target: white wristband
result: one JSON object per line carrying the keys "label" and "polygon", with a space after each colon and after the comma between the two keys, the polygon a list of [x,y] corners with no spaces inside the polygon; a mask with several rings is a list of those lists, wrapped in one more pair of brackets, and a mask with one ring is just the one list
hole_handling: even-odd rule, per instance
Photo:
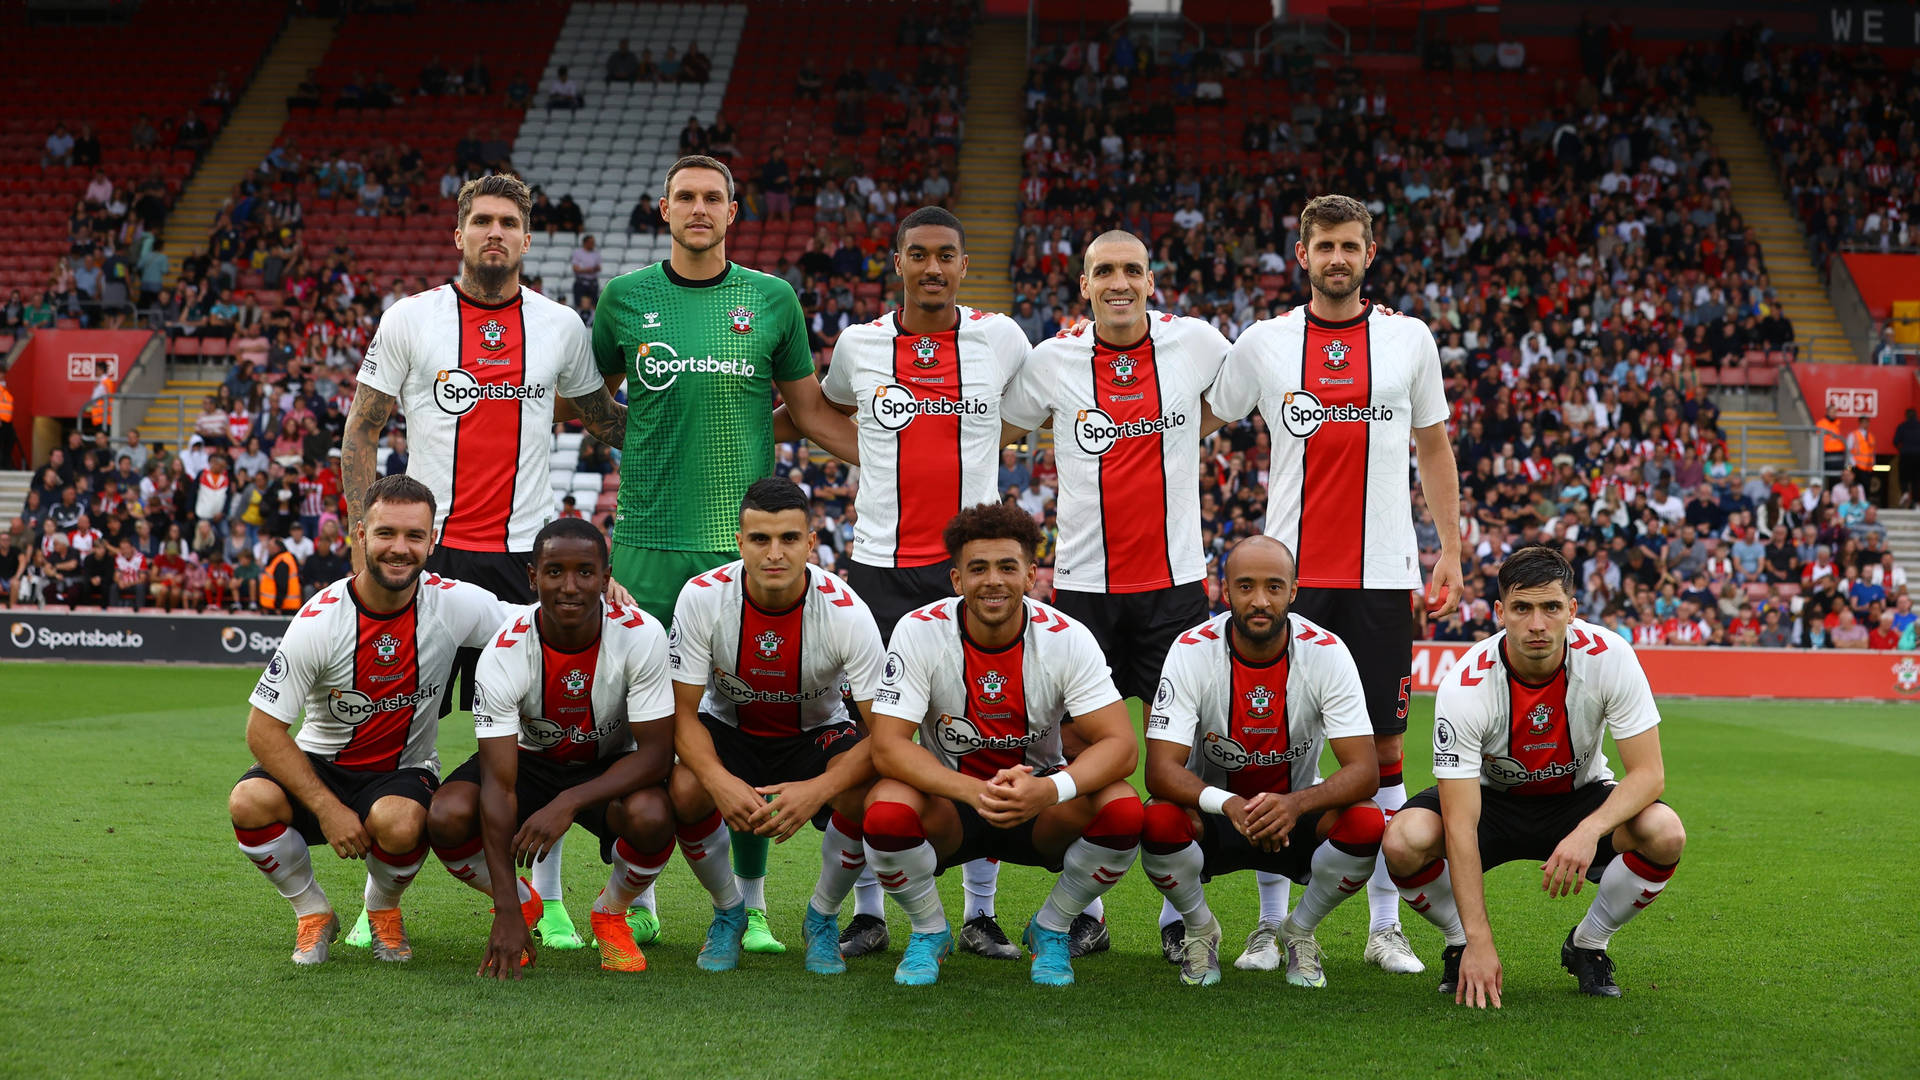
{"label": "white wristband", "polygon": [[1050,774],[1047,778],[1055,785],[1058,794],[1057,803],[1064,803],[1077,796],[1077,785],[1069,773],[1063,769]]}
{"label": "white wristband", "polygon": [[1215,786],[1209,786],[1204,789],[1199,798],[1198,803],[1199,809],[1205,813],[1217,815],[1224,813],[1225,802],[1232,797],[1232,793]]}

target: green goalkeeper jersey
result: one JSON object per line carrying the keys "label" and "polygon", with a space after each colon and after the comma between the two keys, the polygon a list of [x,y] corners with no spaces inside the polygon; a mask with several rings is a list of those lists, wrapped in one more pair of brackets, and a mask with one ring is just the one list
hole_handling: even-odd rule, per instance
{"label": "green goalkeeper jersey", "polygon": [[626,376],[629,412],[613,538],[616,542],[651,549],[713,552],[734,550],[740,502],[748,485],[771,474],[773,463],[772,402],[775,382],[814,376],[807,329],[795,291],[786,280],[730,263],[717,279],[697,282],[678,277],[664,261],[617,277],[607,284],[596,307],[592,337],[595,359],[602,374]]}

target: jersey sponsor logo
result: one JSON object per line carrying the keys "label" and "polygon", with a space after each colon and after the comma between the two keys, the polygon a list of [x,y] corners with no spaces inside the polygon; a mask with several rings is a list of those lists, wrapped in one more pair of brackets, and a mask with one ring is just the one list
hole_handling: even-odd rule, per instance
{"label": "jersey sponsor logo", "polygon": [[937,356],[939,345],[938,341],[928,336],[922,336],[912,346],[916,358],[912,362],[914,366],[921,368],[929,368],[937,366],[939,362]]}
{"label": "jersey sponsor logo", "polygon": [[1434,768],[1458,767],[1460,762],[1458,755],[1450,753],[1435,752],[1434,757]]}
{"label": "jersey sponsor logo", "polygon": [[1394,414],[1390,406],[1356,406],[1348,404],[1324,405],[1316,395],[1305,389],[1287,392],[1281,408],[1283,427],[1296,438],[1308,438],[1328,423],[1370,423],[1392,421]]}
{"label": "jersey sponsor logo", "polygon": [[503,347],[506,333],[506,327],[496,319],[490,319],[479,327],[482,346],[489,350],[497,350]]}
{"label": "jersey sponsor logo", "polygon": [[1146,719],[1146,727],[1148,731],[1164,731],[1170,728],[1171,724],[1170,717],[1159,713],[1149,713]]}
{"label": "jersey sponsor logo", "polygon": [[1550,763],[1539,769],[1529,770],[1523,763],[1509,756],[1486,759],[1484,767],[1485,775],[1499,785],[1510,787],[1558,779],[1579,774],[1585,763],[1582,758],[1575,756],[1571,761]]}
{"label": "jersey sponsor logo", "polygon": [[397,657],[400,647],[400,641],[391,634],[383,634],[374,641],[374,648],[378,662],[382,664],[392,664]]}
{"label": "jersey sponsor logo", "polygon": [[1550,731],[1553,725],[1553,710],[1547,703],[1540,703],[1535,705],[1526,718],[1530,732],[1536,735],[1542,735]]}
{"label": "jersey sponsor logo", "polygon": [[757,655],[761,660],[772,661],[780,658],[780,650],[785,641],[783,637],[773,630],[767,630],[755,637],[754,642]]}
{"label": "jersey sponsor logo", "polygon": [[1247,703],[1246,718],[1252,720],[1265,720],[1271,718],[1273,713],[1274,692],[1262,684],[1257,684],[1243,695]]}
{"label": "jersey sponsor logo", "polygon": [[936,397],[918,398],[910,387],[896,383],[888,383],[875,388],[871,409],[873,417],[887,431],[898,431],[904,429],[918,416],[985,416],[989,414],[989,406],[985,401],[973,398],[952,399]]}
{"label": "jersey sponsor logo", "polygon": [[980,750],[996,750],[1023,749],[1040,741],[1051,731],[1051,727],[1019,735],[983,736],[967,717],[942,714],[935,724],[935,737],[939,746],[951,755],[962,756]]}
{"label": "jersey sponsor logo", "polygon": [[1346,358],[1351,348],[1340,339],[1335,339],[1322,347],[1326,357],[1323,365],[1329,370],[1339,372],[1349,366]]}
{"label": "jersey sponsor logo", "polygon": [[1122,353],[1111,358],[1108,363],[1113,372],[1113,382],[1116,387],[1130,387],[1137,381],[1134,372],[1136,364],[1133,358],[1128,354]]}
{"label": "jersey sponsor logo", "polygon": [[980,689],[979,701],[985,704],[999,704],[1005,700],[1004,690],[1006,681],[1005,677],[996,670],[990,670],[975,680]]}
{"label": "jersey sponsor logo", "polygon": [[584,672],[577,668],[572,668],[561,677],[562,692],[567,698],[578,699],[585,696],[588,691],[588,681]]}
{"label": "jersey sponsor logo", "polygon": [[1118,422],[1100,408],[1078,410],[1074,424],[1074,434],[1077,445],[1086,453],[1093,456],[1103,456],[1123,439],[1164,434],[1184,425],[1187,418],[1183,413],[1168,413],[1158,417]]}
{"label": "jersey sponsor logo", "polygon": [[144,647],[144,638],[142,634],[126,631],[107,632],[93,629],[61,632],[23,622],[13,622],[10,627],[10,639],[15,648],[26,649],[36,644],[43,648],[85,647],[89,648],[138,649]]}
{"label": "jersey sponsor logo", "polygon": [[659,392],[669,389],[681,374],[704,374],[733,375],[749,379],[758,376],[758,367],[749,360],[685,357],[681,357],[670,344],[662,342],[649,342],[638,346],[636,362],[641,384],[648,390]]}
{"label": "jersey sponsor logo", "polygon": [[729,313],[732,331],[743,334],[751,333],[753,328],[752,323],[754,313],[743,306],[734,309]]}
{"label": "jersey sponsor logo", "polygon": [[596,742],[602,738],[602,732],[596,727],[563,727],[548,720],[539,718],[526,718],[521,721],[521,729],[526,741],[542,751],[550,750],[563,742],[582,744]]}
{"label": "jersey sponsor logo", "polygon": [[1202,754],[1208,762],[1228,772],[1236,772],[1249,767],[1264,767],[1288,764],[1306,755],[1312,748],[1312,740],[1304,740],[1283,751],[1249,750],[1232,737],[1217,733],[1208,733],[1203,741]]}
{"label": "jersey sponsor logo", "polygon": [[795,693],[784,691],[756,689],[744,679],[734,673],[716,669],[713,674],[714,686],[720,695],[736,705],[745,705],[757,702],[781,704],[804,704],[838,692],[838,687],[822,687]]}
{"label": "jersey sponsor logo", "polygon": [[268,685],[264,679],[255,687],[254,696],[272,703],[277,703],[280,691]]}
{"label": "jersey sponsor logo", "polygon": [[545,398],[548,388],[544,386],[524,386],[506,382],[496,383],[480,383],[471,372],[458,368],[439,370],[434,386],[433,400],[442,411],[454,416],[466,415],[482,400],[538,401]]}
{"label": "jersey sponsor logo", "polygon": [[392,695],[375,701],[359,690],[351,689],[334,689],[329,691],[327,705],[329,713],[336,721],[348,726],[357,726],[379,713],[401,711],[438,698],[440,688],[439,684],[431,684],[413,693]]}
{"label": "jersey sponsor logo", "polygon": [[874,702],[882,704],[897,704],[901,697],[900,692],[883,688],[877,688],[874,693]]}

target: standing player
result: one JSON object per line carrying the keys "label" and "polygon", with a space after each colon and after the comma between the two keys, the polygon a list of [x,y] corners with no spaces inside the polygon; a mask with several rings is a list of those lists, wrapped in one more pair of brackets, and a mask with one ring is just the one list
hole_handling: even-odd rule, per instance
{"label": "standing player", "polygon": [[[955,296],[968,268],[961,222],[946,209],[929,205],[906,215],[897,228],[893,267],[903,283],[903,307],[873,322],[849,327],[840,336],[824,387],[827,398],[854,418],[858,431],[860,472],[849,580],[870,604],[885,637],[908,612],[952,595],[949,558],[942,532],[961,509],[998,500],[997,465],[1002,436],[1001,399],[1029,353],[1025,335],[1010,318],[957,305]],[[1020,958],[993,915],[998,865],[985,860],[964,870],[967,908],[959,943],[962,950],[1003,959]],[[842,943],[848,957],[885,948],[889,941],[877,894],[863,891]]]}
{"label": "standing player", "polygon": [[454,876],[493,898],[496,914],[479,975],[517,979],[523,955],[530,964],[534,955],[529,933],[544,902],[511,872],[514,864],[529,865],[576,822],[600,839],[601,857],[614,868],[592,908],[591,924],[605,970],[644,971],[647,963],[626,920],[628,909],[664,867],[672,850],[672,812],[664,782],[672,765],[672,711],[664,632],[658,622],[632,607],[603,603],[609,556],[600,530],[580,519],[557,519],[534,538],[532,578],[539,604],[509,611],[477,665],[476,754],[451,774],[432,802],[429,825],[435,853]]}
{"label": "standing player", "polygon": [[[434,542],[435,498],[419,481],[399,474],[373,483],[355,533],[366,563],[358,572],[319,591],[293,618],[251,697],[246,739],[257,760],[230,793],[229,810],[241,850],[292,904],[298,919],[295,964],[324,963],[340,924],[312,871],[307,846],[326,842],[340,857],[369,860],[364,898],[378,959],[404,962],[412,957],[398,902],[424,857],[427,809],[439,779],[435,743],[442,700],[456,649],[484,644],[506,610],[494,596],[478,586],[422,574]],[[300,731],[289,738],[288,727],[305,713]]]}
{"label": "standing player", "polygon": [[[480,585],[510,603],[533,603],[527,570],[534,536],[555,515],[549,483],[550,438],[557,401],[565,399],[599,441],[620,447],[625,433],[625,408],[612,399],[592,363],[586,332],[575,312],[521,285],[521,266],[530,244],[528,188],[514,176],[492,175],[465,183],[459,194],[454,244],[461,254],[460,281],[402,299],[385,313],[365,355],[342,440],[341,460],[350,532],[365,510],[363,495],[376,476],[376,443],[398,404],[407,421],[411,452],[407,471],[428,486],[438,498],[437,547],[427,569],[436,574]],[[582,944],[561,901],[558,847],[533,875],[550,902],[541,929],[547,945],[575,949]],[[471,707],[475,651],[461,654],[462,707]],[[348,943],[360,943],[362,928],[356,925]]]}
{"label": "standing player", "polygon": [[806,493],[786,479],[768,478],[751,484],[742,500],[736,541],[743,558],[693,578],[683,586],[675,612],[670,656],[673,672],[679,766],[672,774],[673,803],[689,864],[713,896],[717,914],[697,963],[709,971],[737,967],[746,921],[743,898],[723,859],[711,857],[728,846],[728,830],[786,841],[810,820],[824,832],[821,873],[803,920],[807,970],[825,975],[845,972],[836,915],[866,865],[860,823],[874,772],[864,732],[848,715],[840,687],[844,684],[865,720],[882,664],[881,638],[865,603],[836,577],[806,562],[816,545]]}
{"label": "standing player", "polygon": [[[1295,589],[1293,557],[1283,544],[1262,535],[1238,543],[1227,558],[1226,587],[1231,610],[1190,629],[1172,646],[1147,722],[1147,786],[1154,799],[1144,817],[1142,866],[1185,923],[1180,979],[1191,986],[1218,983],[1220,927],[1207,905],[1203,881],[1240,869],[1263,869],[1308,885],[1299,907],[1282,925],[1289,983],[1316,988],[1327,985],[1313,929],[1333,908],[1363,887],[1377,858],[1386,819],[1370,797],[1378,783],[1378,768],[1358,674],[1347,646],[1337,637],[1289,610]],[[1322,782],[1318,772],[1323,746],[1329,742],[1341,768]]]}
{"label": "standing player", "polygon": [[[867,855],[882,885],[910,916],[913,933],[894,979],[903,985],[931,985],[954,943],[934,880],[946,865],[990,857],[1057,871],[1059,878],[1022,939],[1033,955],[1031,978],[1042,986],[1073,983],[1069,935],[1074,918],[1122,877],[1137,856],[1144,809],[1126,779],[1138,762],[1138,744],[1128,714],[1090,631],[1026,594],[1034,584],[1039,528],[1025,510],[997,502],[963,510],[944,531],[956,596],[911,612],[897,626],[875,698],[872,738],[874,763],[882,778],[870,793],[864,824]],[[1070,766],[1062,758],[1060,722],[1070,716],[1086,746]]]}
{"label": "standing player", "polygon": [[[1542,886],[1550,898],[1580,891],[1584,879],[1598,884],[1590,909],[1561,945],[1560,960],[1586,995],[1619,997],[1607,948],[1617,930],[1664,891],[1684,850],[1685,832],[1678,815],[1659,798],[1665,786],[1657,706],[1636,655],[1609,631],[1577,618],[1574,569],[1551,547],[1529,547],[1511,554],[1500,567],[1495,610],[1503,629],[1465,654],[1438,690],[1433,740],[1435,785],[1414,796],[1387,829],[1384,857],[1409,904],[1442,931],[1446,944],[1440,989],[1465,1005],[1501,1007],[1502,973],[1485,903],[1484,871],[1511,860],[1543,861]],[[1603,735],[1612,734],[1628,775],[1615,783],[1602,750]]]}
{"label": "standing player", "polygon": [[[596,307],[592,352],[609,390],[627,382],[629,417],[613,535],[613,575],[648,613],[663,621],[671,619],[679,592],[688,579],[739,557],[733,546],[739,504],[749,484],[772,473],[774,454],[773,393],[777,387],[801,433],[850,462],[856,453],[853,426],[821,396],[798,297],[786,281],[727,261],[725,235],[739,210],[728,166],[708,156],[680,158],[669,170],[659,207],[673,240],[668,259],[609,281]],[[768,843],[762,838],[736,835],[732,855],[749,907],[748,952],[784,952],[765,926],[763,885]]]}
{"label": "standing player", "polygon": [[[1426,324],[1361,299],[1362,278],[1377,253],[1368,208],[1347,196],[1327,195],[1312,199],[1303,210],[1295,256],[1309,275],[1311,303],[1248,328],[1236,342],[1207,398],[1215,414],[1230,423],[1259,407],[1273,434],[1265,533],[1287,544],[1297,558],[1299,591],[1293,609],[1348,641],[1365,644],[1355,655],[1376,740],[1381,785],[1374,799],[1389,816],[1406,800],[1401,761],[1411,683],[1413,624],[1408,592],[1422,587],[1407,471],[1409,441],[1415,446],[1419,479],[1433,521],[1447,523],[1458,518],[1458,472],[1444,424],[1448,414],[1437,350]],[[1399,926],[1397,894],[1381,862],[1369,883],[1370,929],[1364,957],[1389,972],[1416,973],[1424,969]],[[1440,556],[1425,600],[1432,618],[1442,618],[1457,606],[1462,584],[1458,529],[1442,527]]]}

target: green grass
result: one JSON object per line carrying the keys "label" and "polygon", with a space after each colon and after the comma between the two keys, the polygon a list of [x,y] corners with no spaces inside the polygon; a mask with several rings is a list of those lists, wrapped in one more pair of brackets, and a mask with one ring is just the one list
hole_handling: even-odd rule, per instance
{"label": "green grass", "polygon": [[[1321,1073],[1392,1076],[1913,1075],[1920,1072],[1920,939],[1912,904],[1920,889],[1914,774],[1920,763],[1920,713],[1898,706],[1670,701],[1663,711],[1669,795],[1691,833],[1685,861],[1664,898],[1614,942],[1623,1001],[1581,999],[1557,963],[1558,945],[1591,896],[1546,901],[1536,868],[1514,864],[1492,874],[1489,892],[1507,978],[1503,1012],[1471,1013],[1432,992],[1432,976],[1393,977],[1361,964],[1365,899],[1342,905],[1320,929],[1331,987],[1319,993],[1287,987],[1281,975],[1232,971],[1213,992],[1184,989],[1157,953],[1157,896],[1137,869],[1107,897],[1114,951],[1079,962],[1077,987],[1049,992],[1028,984],[1024,965],[956,956],[935,988],[909,992],[889,980],[901,943],[834,980],[805,975],[799,959],[799,915],[818,867],[817,833],[775,851],[769,891],[774,927],[792,949],[785,957],[749,957],[739,973],[707,976],[692,964],[711,909],[678,856],[659,885],[665,933],[637,977],[600,972],[595,951],[547,952],[523,983],[492,985],[472,977],[487,928],[486,900],[429,863],[406,898],[415,962],[390,968],[344,946],[319,970],[291,966],[292,912],[238,853],[223,808],[228,788],[250,761],[242,739],[249,670],[0,664],[0,1076],[286,1075],[311,1076],[1238,1076]],[[1232,957],[1255,918],[1254,884],[1245,874],[1212,885]],[[1007,867],[999,901],[1002,923],[1015,935],[1045,893],[1041,871]],[[568,901],[579,923],[605,872],[579,832],[567,856]],[[315,848],[319,878],[345,919],[357,911],[363,871]],[[461,713],[441,738],[445,768],[463,762],[473,743]],[[1438,933],[1409,913],[1408,933],[1431,965],[1439,952]],[[1417,703],[1411,746],[1425,743],[1431,700]],[[958,910],[957,874],[942,882],[950,912]],[[1409,784],[1427,782],[1418,752],[1409,760]]]}

